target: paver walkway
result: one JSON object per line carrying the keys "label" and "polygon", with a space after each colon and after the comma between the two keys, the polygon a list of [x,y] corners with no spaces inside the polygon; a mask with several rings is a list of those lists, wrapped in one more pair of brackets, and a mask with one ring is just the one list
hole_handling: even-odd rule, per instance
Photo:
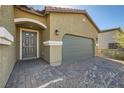
{"label": "paver walkway", "polygon": [[19,62],[16,65],[10,77],[6,86],[6,87],[23,88],[23,87],[30,88],[43,87],[54,88],[58,87],[62,87],[66,88],[71,87],[77,88],[78,87],[92,87],[90,88],[97,87],[124,87],[124,65],[116,62],[117,61],[108,60],[103,58],[97,57],[91,59],[76,61],[78,62],[63,62],[63,64],[59,66],[53,67],[48,64],[44,61],[40,59],[36,60]]}

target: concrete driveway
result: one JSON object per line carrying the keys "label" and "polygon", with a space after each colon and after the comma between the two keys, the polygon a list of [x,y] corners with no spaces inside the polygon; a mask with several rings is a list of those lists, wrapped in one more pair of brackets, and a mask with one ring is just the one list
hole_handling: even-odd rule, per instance
{"label": "concrete driveway", "polygon": [[40,59],[36,60],[19,62],[16,65],[10,77],[6,86],[7,87],[12,88],[10,87],[19,88],[24,88],[22,87],[31,88],[36,88],[40,87],[41,88],[46,87],[51,88],[65,87],[63,88],[73,87],[75,88],[80,87],[86,88],[85,87],[93,88],[96,87],[103,87],[101,88],[108,87],[124,87],[124,65],[115,61],[110,60],[98,57],[97,57],[89,59],[83,60],[82,60],[75,62],[64,62],[61,66],[53,67],[48,64],[44,61]]}

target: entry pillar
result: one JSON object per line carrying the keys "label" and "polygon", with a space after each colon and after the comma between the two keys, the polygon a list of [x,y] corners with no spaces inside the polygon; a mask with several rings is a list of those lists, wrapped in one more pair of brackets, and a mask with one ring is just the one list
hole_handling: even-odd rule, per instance
{"label": "entry pillar", "polygon": [[48,41],[44,42],[44,45],[46,45],[50,47],[50,56],[49,61],[51,66],[56,66],[61,65],[62,61],[62,48],[63,42],[61,41]]}

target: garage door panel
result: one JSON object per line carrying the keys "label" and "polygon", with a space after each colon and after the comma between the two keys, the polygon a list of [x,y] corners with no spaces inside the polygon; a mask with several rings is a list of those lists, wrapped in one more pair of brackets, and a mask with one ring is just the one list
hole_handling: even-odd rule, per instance
{"label": "garage door panel", "polygon": [[69,35],[65,35],[63,41],[63,61],[74,61],[90,57],[94,56],[93,55],[93,43],[91,39],[90,39],[79,37]]}

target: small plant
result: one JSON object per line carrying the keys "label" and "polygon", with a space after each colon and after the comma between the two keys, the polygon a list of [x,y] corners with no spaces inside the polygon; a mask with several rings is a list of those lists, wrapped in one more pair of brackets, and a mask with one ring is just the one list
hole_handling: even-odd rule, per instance
{"label": "small plant", "polygon": [[118,47],[123,49],[124,47],[124,33],[120,32],[118,32],[117,35],[117,43],[119,44]]}
{"label": "small plant", "polygon": [[105,56],[115,59],[122,60],[124,60],[124,51],[122,51],[115,49],[104,49],[103,51],[102,49],[102,54]]}

